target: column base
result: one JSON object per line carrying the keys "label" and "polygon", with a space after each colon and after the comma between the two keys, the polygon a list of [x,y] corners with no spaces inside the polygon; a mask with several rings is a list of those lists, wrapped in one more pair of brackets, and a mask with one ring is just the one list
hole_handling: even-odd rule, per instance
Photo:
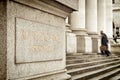
{"label": "column base", "polygon": [[80,53],[92,53],[92,42],[91,37],[87,36],[79,35],[77,35],[77,52]]}

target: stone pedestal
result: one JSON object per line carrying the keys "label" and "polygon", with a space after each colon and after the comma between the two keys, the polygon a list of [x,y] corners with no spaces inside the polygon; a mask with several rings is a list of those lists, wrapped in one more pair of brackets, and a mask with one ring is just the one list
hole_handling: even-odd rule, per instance
{"label": "stone pedestal", "polygon": [[67,50],[67,54],[73,54],[77,52],[77,45],[76,34],[72,33],[66,33],[67,35],[67,47],[66,45]]}
{"label": "stone pedestal", "polygon": [[101,44],[101,40],[102,39],[98,38],[98,52],[96,53],[101,53],[100,48]]}
{"label": "stone pedestal", "polygon": [[92,38],[92,51],[93,53],[97,53],[98,51],[98,47],[99,49],[98,44],[98,39],[96,38]]}
{"label": "stone pedestal", "polygon": [[91,53],[92,51],[92,47],[91,49],[92,46],[92,42],[91,44],[92,40],[91,42],[91,37],[87,36],[82,35],[84,36],[81,35],[77,35],[77,52],[80,53]]}
{"label": "stone pedestal", "polygon": [[66,24],[66,50],[67,54],[73,54],[77,52],[77,43],[76,34],[72,33],[72,29],[71,31],[70,26],[69,24]]}
{"label": "stone pedestal", "polygon": [[85,2],[87,1],[83,0],[79,0],[79,6],[78,11],[74,11],[70,16],[70,23],[71,27],[70,27],[73,33],[75,33],[77,37],[77,52],[79,53],[83,52],[81,53],[91,53],[92,51],[92,43],[91,39],[88,35],[86,31],[85,24],[85,15],[86,17],[85,12]]}
{"label": "stone pedestal", "polygon": [[98,34],[94,33],[89,33],[90,38],[91,36],[92,42],[92,53],[98,53],[100,51],[98,50],[100,46],[99,45],[99,39]]}
{"label": "stone pedestal", "polygon": [[[65,42],[65,18],[71,13],[74,8],[65,6],[56,1],[52,0],[8,0],[5,2],[0,2],[0,23],[1,21],[0,25],[0,60],[0,80],[28,80],[26,79],[33,80],[65,80],[71,77],[66,73],[66,63]],[[78,2],[74,3],[77,4],[77,3]],[[57,7],[54,6],[58,5],[57,6]]]}

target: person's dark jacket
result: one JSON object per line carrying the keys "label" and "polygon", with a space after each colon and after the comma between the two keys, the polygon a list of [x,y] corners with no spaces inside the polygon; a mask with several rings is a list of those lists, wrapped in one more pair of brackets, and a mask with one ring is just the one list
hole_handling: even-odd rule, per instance
{"label": "person's dark jacket", "polygon": [[102,33],[101,44],[107,46],[108,46],[108,40],[106,34]]}

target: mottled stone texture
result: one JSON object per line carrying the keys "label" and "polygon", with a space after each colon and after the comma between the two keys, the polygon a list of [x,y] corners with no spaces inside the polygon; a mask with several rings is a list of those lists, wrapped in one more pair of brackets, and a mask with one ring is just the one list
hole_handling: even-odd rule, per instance
{"label": "mottled stone texture", "polygon": [[98,39],[96,38],[92,38],[92,43],[93,47],[92,45],[92,51],[93,53],[97,53],[98,51]]}
{"label": "mottled stone texture", "polygon": [[6,41],[7,37],[5,36],[7,36],[6,29],[7,31],[6,26],[6,2],[4,1],[5,2],[1,1],[0,2],[0,80],[5,80],[6,78],[6,63],[7,65],[6,60],[6,55],[7,51],[6,44],[7,46]]}
{"label": "mottled stone texture", "polygon": [[[23,4],[15,3],[17,2],[10,1],[8,7],[8,17],[7,15],[8,21],[8,29],[7,27],[8,33],[7,39],[8,47],[8,51],[7,56],[9,57],[8,60],[8,78],[10,79],[25,78],[28,76],[30,77],[36,75],[36,74],[38,75],[47,73],[51,73],[54,71],[65,69],[65,48],[65,44],[64,39],[65,41],[65,36],[64,18],[59,17],[42,11],[41,10],[32,8]],[[62,34],[59,34],[64,36],[60,37],[60,41],[62,38],[63,42],[59,43],[58,42],[60,48],[59,49],[54,39],[58,38],[57,37],[53,37],[58,31],[59,33],[62,32]],[[47,46],[54,46],[52,47],[48,48],[44,47],[47,49],[40,49],[46,45]],[[56,49],[57,46],[57,51],[58,49],[60,53],[55,52],[54,49]],[[52,34],[52,37],[48,39],[46,37],[51,35]],[[58,58],[56,58],[60,55],[62,57]],[[32,2],[32,1],[28,3],[34,4]],[[53,48],[52,51],[50,51],[51,49],[49,48]],[[41,5],[39,6],[38,4],[39,8]],[[53,31],[55,33],[52,33]],[[47,28],[46,26],[47,23]],[[58,56],[53,56],[56,55]],[[59,30],[60,27],[60,31]],[[45,42],[46,40],[46,44]],[[41,25],[42,24],[44,25]],[[47,34],[48,33],[50,34]],[[16,61],[17,60],[19,61]]]}
{"label": "mottled stone texture", "polygon": [[[65,18],[71,13],[66,11],[70,10],[70,11],[74,10],[74,8],[66,7],[64,4],[63,6],[68,10],[63,10],[47,3],[41,0],[4,0],[4,2],[0,1],[0,80],[51,80],[65,80],[71,77],[66,73],[66,60],[65,45]],[[56,5],[56,3],[62,5],[62,4],[59,3],[55,1],[55,3],[52,3]],[[62,6],[58,6],[61,7],[63,7]]]}
{"label": "mottled stone texture", "polygon": [[67,33],[66,35],[67,37],[67,41],[66,39],[67,43],[66,41],[67,45],[66,46],[67,50],[67,54],[72,54],[77,52],[77,45],[76,40],[77,42],[76,35],[73,33]]}
{"label": "mottled stone texture", "polygon": [[51,5],[45,3],[40,0],[11,0],[7,2],[7,49],[7,78],[11,80],[18,80],[16,79],[22,80],[31,79],[33,80],[39,78],[39,80],[61,80],[68,79],[70,76],[67,75],[65,67],[66,67],[65,54],[66,56],[65,49],[65,18],[71,13],[66,12],[55,7]]}
{"label": "mottled stone texture", "polygon": [[91,53],[92,51],[92,47],[91,49],[92,45],[92,42],[91,37],[87,36],[77,35],[77,52],[82,53],[80,52],[85,53]]}

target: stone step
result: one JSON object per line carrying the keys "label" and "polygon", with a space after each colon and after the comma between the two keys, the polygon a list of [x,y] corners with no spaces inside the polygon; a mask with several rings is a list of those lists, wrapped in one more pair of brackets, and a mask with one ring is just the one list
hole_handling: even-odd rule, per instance
{"label": "stone step", "polygon": [[114,58],[110,59],[105,59],[94,61],[82,63],[79,63],[69,64],[66,66],[67,70],[78,68],[87,67],[85,66],[90,66],[103,63],[115,61],[119,60],[120,58]]}
{"label": "stone step", "polygon": [[[116,68],[118,69],[115,69],[111,71],[106,73],[93,78],[89,79],[90,80],[109,80],[110,77],[115,76],[115,75],[120,73],[120,68]],[[114,80],[118,80],[116,79],[111,79]],[[120,77],[119,76],[119,78],[120,78]]]}
{"label": "stone step", "polygon": [[90,58],[78,59],[76,59],[66,60],[66,64],[71,64],[80,63],[93,61],[96,60],[94,61],[99,60],[108,59],[113,58],[117,58],[115,57],[92,57]]}
{"label": "stone step", "polygon": [[85,58],[98,57],[102,56],[100,55],[70,55],[65,57],[68,59],[72,59],[77,58],[83,58],[81,59]]}
{"label": "stone step", "polygon": [[70,56],[77,55],[84,55],[86,53],[72,53],[70,54],[66,54],[66,56]]}
{"label": "stone step", "polygon": [[[72,53],[70,54],[66,54],[66,56],[79,56],[83,55],[86,56],[90,56],[101,55],[101,53]],[[117,54],[111,53],[111,55],[115,55]]]}
{"label": "stone step", "polygon": [[91,66],[81,68],[77,68],[73,69],[67,71],[67,73],[73,76],[73,75],[80,74],[87,72],[90,72],[96,70],[101,69],[105,67],[112,66],[110,65],[115,65],[120,63],[120,60],[116,61],[100,64]]}
{"label": "stone step", "polygon": [[[66,58],[67,60],[76,59],[80,59],[89,58],[102,57],[106,57],[102,55],[82,55],[80,56],[67,56]],[[117,57],[119,56],[110,55],[112,56],[108,56],[111,57]]]}
{"label": "stone step", "polygon": [[81,59],[94,57],[103,57],[99,55],[95,56],[67,56],[66,58],[67,60],[72,59]]}
{"label": "stone step", "polygon": [[113,77],[108,80],[120,80],[120,73],[117,74]]}
{"label": "stone step", "polygon": [[120,64],[115,64],[117,65],[114,65],[104,68],[93,71],[87,72],[80,74],[79,74],[72,76],[72,80],[86,80],[94,77],[105,73],[112,70],[120,67]]}

